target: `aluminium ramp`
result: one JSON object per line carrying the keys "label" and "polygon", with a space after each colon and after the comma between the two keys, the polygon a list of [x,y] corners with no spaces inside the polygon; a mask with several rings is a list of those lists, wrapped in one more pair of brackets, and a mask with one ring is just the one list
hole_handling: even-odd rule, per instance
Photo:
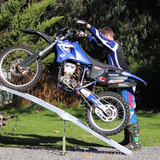
{"label": "aluminium ramp", "polygon": [[101,140],[117,149],[125,154],[130,155],[132,155],[132,151],[131,151],[124,147],[119,144],[111,139],[107,137],[103,137],[103,136],[97,133],[91,129],[84,123],[75,117],[66,112],[65,111],[58,108],[38,98],[29,94],[11,89],[10,89],[6,87],[1,84],[0,85],[0,90],[6,91],[16,95],[22,97],[31,101],[38,104],[47,109],[51,111],[56,113],[57,114],[64,120],[70,121],[83,129],[95,136]]}

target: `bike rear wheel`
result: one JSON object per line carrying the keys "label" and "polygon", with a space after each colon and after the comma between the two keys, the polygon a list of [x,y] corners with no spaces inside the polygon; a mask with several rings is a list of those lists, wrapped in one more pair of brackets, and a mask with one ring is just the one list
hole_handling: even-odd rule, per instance
{"label": "bike rear wheel", "polygon": [[17,67],[19,64],[30,56],[34,54],[35,52],[34,50],[27,46],[21,45],[15,45],[13,46],[12,46],[3,51],[0,56],[0,80],[3,85],[7,87],[15,90],[24,91],[29,89],[36,85],[36,84],[39,80],[42,72],[42,64],[40,59],[35,60],[30,66],[25,66],[27,67],[23,68],[23,73],[18,70]]}
{"label": "bike rear wheel", "polygon": [[[104,112],[94,105],[92,105],[92,107],[87,106],[86,109],[86,120],[90,128],[96,132],[104,136],[108,136],[115,135],[123,130],[127,125],[129,121],[130,115],[130,111],[128,106],[126,102],[123,97],[116,93],[107,91],[107,92],[100,93],[98,96],[100,97],[99,100],[106,108],[106,111]],[[99,113],[100,117],[98,116],[97,116],[96,112]]]}

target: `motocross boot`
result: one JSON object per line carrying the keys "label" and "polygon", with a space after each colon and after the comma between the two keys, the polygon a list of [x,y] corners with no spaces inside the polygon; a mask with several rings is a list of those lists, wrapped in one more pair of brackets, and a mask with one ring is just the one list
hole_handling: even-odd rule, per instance
{"label": "motocross boot", "polygon": [[139,136],[140,132],[139,125],[138,123],[134,124],[129,124],[127,127],[129,133],[130,141],[128,145],[125,145],[126,148],[132,150],[140,150],[141,149],[141,145],[139,141]]}
{"label": "motocross boot", "polygon": [[127,126],[124,130],[124,140],[118,144],[125,146],[123,145],[125,145],[129,144],[130,140],[129,131],[128,133],[128,129]]}

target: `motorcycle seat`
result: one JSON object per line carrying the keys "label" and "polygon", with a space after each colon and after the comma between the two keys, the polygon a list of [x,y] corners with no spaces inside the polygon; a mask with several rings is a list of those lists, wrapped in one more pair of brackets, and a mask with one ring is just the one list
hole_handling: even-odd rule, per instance
{"label": "motorcycle seat", "polygon": [[95,59],[86,53],[85,53],[88,58],[92,64],[93,66],[97,66],[103,68],[107,68],[111,70],[118,70],[116,69],[121,70],[123,70],[116,67],[106,64]]}

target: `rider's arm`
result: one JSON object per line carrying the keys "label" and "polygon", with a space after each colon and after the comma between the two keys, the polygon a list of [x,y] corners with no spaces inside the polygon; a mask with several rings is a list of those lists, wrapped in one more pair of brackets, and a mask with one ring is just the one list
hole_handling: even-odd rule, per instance
{"label": "rider's arm", "polygon": [[91,36],[92,35],[88,35],[87,37],[88,41],[92,43],[94,46],[98,47],[103,48],[103,47],[102,43],[99,43],[96,38]]}
{"label": "rider's arm", "polygon": [[[89,29],[89,30],[95,38],[96,40],[97,41],[93,40],[96,41],[93,43],[100,43],[96,45],[99,46],[100,46],[99,44],[101,43],[101,47],[102,46],[106,47],[115,52],[116,52],[117,48],[118,48],[118,44],[114,41],[108,39],[103,36],[100,31],[99,31],[95,28],[89,24],[87,24],[87,29]],[[92,44],[91,39],[89,36],[87,38]]]}
{"label": "rider's arm", "polygon": [[[105,47],[111,50],[110,54],[108,54],[108,56],[109,64],[111,65],[122,69],[123,65],[124,67],[123,63],[123,59],[121,55],[122,54],[117,54],[118,48],[119,48],[118,45],[119,47],[118,43],[114,42],[116,41],[110,40],[108,39],[101,34],[102,33],[97,30],[97,29],[90,25],[89,27],[87,24],[87,29],[89,29],[89,30],[95,38],[92,37],[92,38],[88,37],[87,37],[89,41],[93,41],[93,40],[99,44],[101,44],[101,45],[104,49]],[[89,40],[89,38],[91,39]],[[121,64],[120,66],[120,62]],[[122,65],[122,68],[121,66],[121,65]]]}
{"label": "rider's arm", "polygon": [[[85,37],[87,38],[89,42],[91,42],[94,46],[102,48],[103,47],[102,43],[99,43],[96,38],[92,36],[85,33]],[[91,29],[92,26],[89,24],[87,24],[86,28],[89,29]]]}

